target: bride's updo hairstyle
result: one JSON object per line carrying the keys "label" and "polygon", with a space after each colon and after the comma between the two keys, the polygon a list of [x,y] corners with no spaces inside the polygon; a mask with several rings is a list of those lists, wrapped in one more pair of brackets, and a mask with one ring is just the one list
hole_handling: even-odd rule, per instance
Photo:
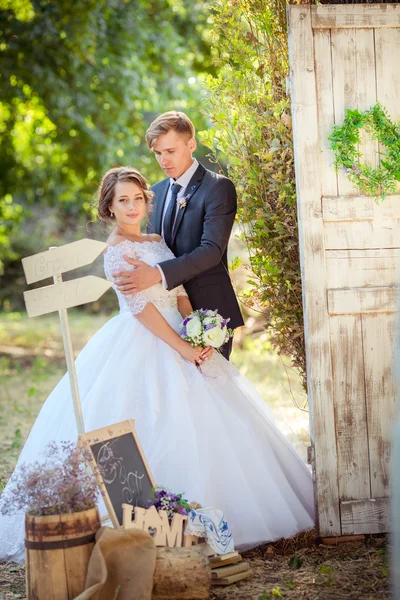
{"label": "bride's updo hairstyle", "polygon": [[110,208],[112,204],[115,193],[115,187],[118,182],[130,182],[134,183],[142,189],[145,198],[147,210],[147,218],[151,214],[152,208],[152,202],[155,194],[149,190],[147,181],[139,171],[131,167],[116,167],[109,170],[103,177],[98,190],[97,210],[99,219],[106,223],[111,223],[115,221],[115,216],[110,214]]}

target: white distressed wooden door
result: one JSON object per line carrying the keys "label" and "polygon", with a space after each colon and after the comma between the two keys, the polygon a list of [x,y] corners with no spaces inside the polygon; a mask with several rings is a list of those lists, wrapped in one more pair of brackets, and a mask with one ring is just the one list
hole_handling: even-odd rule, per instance
{"label": "white distressed wooden door", "polygon": [[[328,138],[334,124],[341,124],[347,108],[368,109],[379,101],[387,108],[393,120],[400,119],[400,5],[381,4],[359,5],[295,5],[288,7],[292,100],[301,256],[314,469],[320,535],[331,536],[388,531],[389,500],[390,436],[394,416],[395,396],[393,361],[397,279],[400,254],[400,195],[389,196],[380,206],[352,186],[344,173],[335,174]],[[371,163],[379,166],[379,147],[365,136],[361,150]]]}

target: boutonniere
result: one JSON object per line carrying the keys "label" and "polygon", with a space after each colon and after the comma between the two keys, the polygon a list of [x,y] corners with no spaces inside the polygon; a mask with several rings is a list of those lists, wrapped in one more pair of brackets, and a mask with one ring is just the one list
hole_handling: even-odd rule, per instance
{"label": "boutonniere", "polygon": [[179,209],[181,209],[185,208],[192,194],[188,194],[188,195],[182,197],[176,200],[176,204],[178,205]]}
{"label": "boutonniere", "polygon": [[187,195],[180,198],[176,200],[176,204],[178,205],[179,209],[184,209],[189,201],[193,194],[196,190],[198,186],[197,185],[193,185],[191,188],[191,193],[187,194]]}

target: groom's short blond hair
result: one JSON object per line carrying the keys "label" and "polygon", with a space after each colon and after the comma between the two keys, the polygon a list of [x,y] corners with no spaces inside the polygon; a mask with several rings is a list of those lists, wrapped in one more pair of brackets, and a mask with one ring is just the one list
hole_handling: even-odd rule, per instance
{"label": "groom's short blond hair", "polygon": [[189,118],[185,113],[177,111],[168,111],[170,112],[163,113],[152,122],[146,132],[145,139],[150,150],[153,146],[158,137],[169,132],[171,130],[175,130],[176,132],[186,136],[188,140],[195,137],[195,127]]}

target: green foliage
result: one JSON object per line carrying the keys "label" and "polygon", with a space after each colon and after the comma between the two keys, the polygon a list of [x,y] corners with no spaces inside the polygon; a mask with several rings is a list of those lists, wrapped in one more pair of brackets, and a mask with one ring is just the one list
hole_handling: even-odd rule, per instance
{"label": "green foliage", "polygon": [[[383,200],[388,193],[395,193],[397,184],[400,180],[400,124],[396,124],[391,121],[386,109],[377,103],[370,109],[363,112],[347,109],[344,121],[341,125],[335,125],[329,139],[331,143],[331,148],[335,155],[335,166],[336,170],[343,168],[351,182],[365,193],[374,196],[376,200]],[[380,168],[376,168],[369,164],[361,161],[362,154],[358,149],[361,142],[360,133],[362,129],[371,135],[372,139],[377,140],[380,146],[381,153]]]}
{"label": "green foliage", "polygon": [[0,196],[0,276],[2,275],[4,266],[4,259],[8,257],[14,257],[15,255],[11,248],[10,237],[17,229],[22,219],[22,207],[18,204],[14,204],[12,194],[6,194],[1,198]]}
{"label": "green foliage", "polygon": [[202,141],[216,152],[221,151],[227,154],[229,174],[237,186],[239,201],[238,218],[243,230],[242,236],[248,246],[251,267],[256,278],[251,282],[250,303],[261,307],[268,315],[267,327],[271,330],[273,346],[280,352],[292,356],[294,366],[300,368],[305,386],[305,361],[301,282],[299,256],[291,114],[285,79],[288,72],[288,56],[285,0],[218,0],[215,4],[212,35],[214,45],[218,52],[215,62],[219,69],[218,77],[208,77],[208,85],[212,93],[208,112],[217,128],[202,133]]}
{"label": "green foliage", "polygon": [[13,439],[11,447],[13,448],[20,449],[22,445],[22,439],[21,432],[20,428],[17,428],[14,433],[14,439]]}
{"label": "green foliage", "polygon": [[[93,195],[102,174],[109,168],[118,164],[131,164],[138,167],[151,179],[159,179],[161,172],[144,143],[144,133],[151,120],[160,112],[171,109],[184,109],[192,115],[196,126],[204,128],[205,118],[199,110],[205,92],[201,85],[204,74],[214,72],[208,36],[208,12],[204,1],[193,3],[188,0],[84,0],[74,2],[42,0],[0,0],[0,211],[0,262],[16,260],[19,254],[40,250],[48,237],[40,231],[24,230],[23,239],[14,240],[14,233],[22,225],[21,217],[43,221],[48,206],[57,207],[57,217],[53,231],[65,242],[64,231],[74,231],[76,237],[83,237],[85,228],[76,231],[80,216],[90,217]],[[34,237],[41,248],[34,247]],[[24,248],[27,241],[32,247]]]}
{"label": "green foliage", "polygon": [[299,569],[302,567],[304,560],[303,562],[303,558],[297,555],[293,555],[289,560],[288,564],[290,568],[295,569]]}
{"label": "green foliage", "polygon": [[275,587],[273,588],[272,588],[270,593],[266,590],[260,595],[258,600],[273,600],[276,598],[282,598],[283,596],[282,597],[281,591],[279,587]]}

